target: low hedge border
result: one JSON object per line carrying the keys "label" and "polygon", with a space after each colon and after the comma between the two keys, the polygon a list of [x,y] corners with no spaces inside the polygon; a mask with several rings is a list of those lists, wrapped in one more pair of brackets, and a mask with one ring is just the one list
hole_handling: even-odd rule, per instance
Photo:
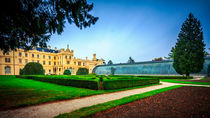
{"label": "low hedge border", "polygon": [[114,80],[109,80],[103,81],[103,86],[104,90],[111,90],[116,89],[127,88],[131,87],[140,86],[153,84],[157,84],[161,81],[158,79],[112,79]]}
{"label": "low hedge border", "polygon": [[48,76],[44,77],[40,76],[35,76],[31,75],[23,76],[19,75],[21,76],[15,76],[18,78],[30,79],[39,81],[52,83],[60,85],[71,86],[75,87],[84,88],[96,90],[98,90],[98,83],[97,81],[83,80],[80,79],[80,80],[75,79],[77,78],[72,79],[66,78],[60,78],[60,79],[56,77],[57,78],[55,78]]}

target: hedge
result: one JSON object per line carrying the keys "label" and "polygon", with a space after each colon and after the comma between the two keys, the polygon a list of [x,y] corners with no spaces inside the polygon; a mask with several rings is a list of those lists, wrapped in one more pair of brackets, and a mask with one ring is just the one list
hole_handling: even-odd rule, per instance
{"label": "hedge", "polygon": [[74,79],[64,78],[59,78],[55,76],[56,77],[50,76],[32,76],[34,75],[22,76],[20,75],[15,77],[20,78],[22,78],[35,80],[39,81],[52,83],[60,85],[71,86],[75,87],[84,88],[96,90],[98,90],[98,83],[97,81],[83,80],[82,80],[78,78],[77,80],[75,76]]}
{"label": "hedge", "polygon": [[109,80],[103,81],[103,86],[104,90],[110,90],[117,89],[126,88],[138,86],[148,85],[151,84],[155,84],[159,83],[159,79],[111,79]]}
{"label": "hedge", "polygon": [[124,77],[125,79],[125,77],[130,78],[134,78],[138,77],[145,78],[151,78],[166,79],[193,79],[192,75],[191,77],[190,75],[188,78],[185,76],[170,76],[164,75],[166,76],[158,75],[153,75],[155,76],[151,75],[141,75],[137,76],[123,75],[111,75],[108,77],[115,77],[120,78]]}

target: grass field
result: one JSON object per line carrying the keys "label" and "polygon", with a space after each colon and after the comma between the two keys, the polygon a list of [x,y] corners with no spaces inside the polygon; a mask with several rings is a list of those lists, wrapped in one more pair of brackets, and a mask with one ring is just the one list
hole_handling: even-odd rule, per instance
{"label": "grass field", "polygon": [[17,78],[14,76],[0,76],[0,110],[1,110],[20,107],[32,105],[37,104],[59,100],[72,99],[87,96],[112,92],[125,90],[150,86],[152,85],[150,85],[133,87],[129,88],[113,90],[94,90],[79,88],[69,86],[65,86],[42,82],[29,79],[23,79]]}
{"label": "grass field", "polygon": [[76,118],[85,117],[101,111],[103,111],[107,109],[108,109],[121,105],[135,101],[146,97],[154,95],[160,93],[177,88],[182,87],[182,85],[178,85],[174,86],[168,87],[160,89],[159,89],[144,93],[130,96],[120,99],[104,103],[96,105],[95,105],[88,107],[82,108],[78,110],[72,111],[74,112],[62,114],[56,117],[57,118]]}
{"label": "grass field", "polygon": [[161,81],[166,82],[176,83],[187,84],[193,84],[206,85],[210,85],[210,82],[196,82],[186,81],[182,81],[171,79],[161,79]]}

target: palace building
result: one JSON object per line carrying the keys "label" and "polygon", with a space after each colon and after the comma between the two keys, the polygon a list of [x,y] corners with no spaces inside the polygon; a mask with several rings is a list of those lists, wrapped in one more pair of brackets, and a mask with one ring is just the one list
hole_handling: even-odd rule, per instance
{"label": "palace building", "polygon": [[49,48],[41,48],[37,47],[27,51],[24,51],[24,49],[18,49],[15,51],[9,51],[3,55],[3,51],[0,50],[0,75],[19,75],[20,69],[23,69],[25,65],[29,62],[36,62],[41,63],[45,71],[45,74],[54,74],[59,75],[63,74],[64,70],[69,68],[73,76],[74,75],[75,75],[78,69],[81,68],[86,68],[90,71],[88,72],[91,73],[95,66],[104,64],[103,63],[103,59],[98,59],[96,58],[96,54],[93,54],[93,56],[92,60],[89,60],[86,56],[86,59],[81,59],[74,57],[74,51],[69,49],[69,45],[67,45],[67,50],[63,49],[57,50],[56,48],[52,50],[50,46],[47,47]]}

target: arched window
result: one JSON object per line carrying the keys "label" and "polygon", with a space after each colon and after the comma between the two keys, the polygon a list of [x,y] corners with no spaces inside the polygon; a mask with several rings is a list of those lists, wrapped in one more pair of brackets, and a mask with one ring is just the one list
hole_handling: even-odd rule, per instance
{"label": "arched window", "polygon": [[10,74],[11,72],[11,68],[8,66],[6,66],[5,69],[5,74]]}

